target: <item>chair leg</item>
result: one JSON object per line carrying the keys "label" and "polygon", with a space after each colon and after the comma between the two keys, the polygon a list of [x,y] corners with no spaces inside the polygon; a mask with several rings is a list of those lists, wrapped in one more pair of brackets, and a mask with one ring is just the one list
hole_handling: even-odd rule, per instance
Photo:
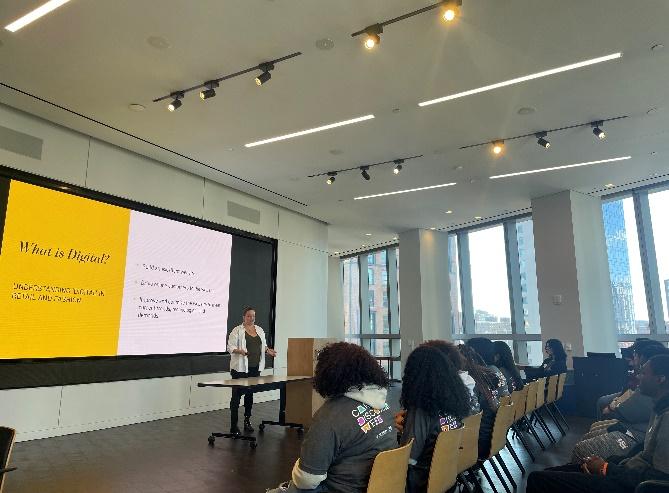
{"label": "chair leg", "polygon": [[499,464],[504,472],[508,478],[515,492],[517,489],[517,485],[510,471],[505,463],[502,458],[500,453],[498,453],[495,457],[499,463]]}
{"label": "chair leg", "polygon": [[[499,493],[487,470],[486,470],[485,466],[483,462],[481,462],[481,470],[492,489],[494,493]],[[507,487],[507,491],[508,493],[508,489]]]}
{"label": "chair leg", "polygon": [[513,425],[514,429],[514,437],[518,438],[533,462],[537,461],[536,460],[535,457],[523,435],[521,431],[520,431],[516,428],[516,424]]}
{"label": "chair leg", "polygon": [[471,469],[467,471],[467,478],[469,478],[469,482],[473,484],[475,493],[483,493],[483,489],[479,480],[476,474],[475,474]]}
{"label": "chair leg", "polygon": [[551,443],[555,444],[557,442],[556,441],[542,417],[540,415],[538,410],[537,410],[533,412],[533,414],[540,426],[546,435],[549,439]]}
{"label": "chair leg", "polygon": [[516,463],[521,472],[522,477],[523,476],[527,473],[526,472],[517,454],[511,444],[509,440],[507,440],[506,445],[512,457]]}
{"label": "chair leg", "polygon": [[523,417],[523,419],[526,423],[530,432],[530,433],[535,439],[538,443],[542,451],[545,451],[546,449],[543,443],[540,439],[539,436],[534,428],[529,422],[530,421],[526,418],[528,417]]}
{"label": "chair leg", "polygon": [[556,416],[551,409],[550,405],[546,405],[545,408],[548,414],[555,424],[563,436],[566,436],[566,433]]}
{"label": "chair leg", "polygon": [[509,487],[501,473],[500,469],[499,468],[492,457],[491,457],[489,461],[495,473],[500,480],[500,481],[503,485],[506,492],[508,493],[512,493]]}
{"label": "chair leg", "polygon": [[467,491],[467,493],[475,493],[469,485],[469,483],[463,475],[464,474],[458,474],[457,477],[457,482],[463,486],[463,489]]}
{"label": "chair leg", "polygon": [[552,405],[553,409],[557,412],[557,415],[561,420],[564,424],[567,430],[571,429],[570,428],[569,425],[559,407],[556,402],[553,402]]}

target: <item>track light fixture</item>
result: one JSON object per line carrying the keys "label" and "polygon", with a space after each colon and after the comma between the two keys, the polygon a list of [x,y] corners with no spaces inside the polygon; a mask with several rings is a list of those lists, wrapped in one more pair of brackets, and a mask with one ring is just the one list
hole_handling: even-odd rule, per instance
{"label": "track light fixture", "polygon": [[603,125],[603,121],[595,121],[597,122],[592,122],[591,125],[593,128],[593,133],[599,140],[603,140],[606,139],[606,134],[600,127],[604,126]]}
{"label": "track light fixture", "polygon": [[270,71],[274,69],[274,64],[270,62],[261,63],[258,67],[262,72],[259,76],[255,78],[256,85],[261,86],[267,82],[271,79],[271,75]]}
{"label": "track light fixture", "polygon": [[369,166],[361,166],[360,168],[362,177],[367,181],[368,181],[372,178],[371,177],[368,172],[369,168]]}
{"label": "track light fixture", "polygon": [[540,132],[534,135],[537,137],[537,144],[547,149],[552,145],[550,143],[546,138],[548,134],[544,131],[545,132]]}
{"label": "track light fixture", "polygon": [[329,185],[333,184],[335,182],[337,173],[335,172],[329,172],[328,174],[328,178],[326,182]]}
{"label": "track light fixture", "polygon": [[153,100],[153,102],[160,102],[166,100],[173,100],[167,108],[171,111],[178,109],[182,104],[182,100],[187,92],[198,91],[200,98],[204,100],[216,96],[215,90],[221,82],[260,70],[262,72],[255,80],[257,85],[262,85],[271,79],[270,71],[274,69],[275,65],[279,63],[301,55],[301,52],[296,52],[289,55],[252,66],[239,71],[222,76],[197,85],[176,91]]}
{"label": "track light fixture", "polygon": [[497,140],[492,143],[492,150],[493,154],[498,155],[502,154],[504,150],[505,146],[504,141],[502,140]]}
{"label": "track light fixture", "polygon": [[326,183],[329,185],[334,184],[336,175],[348,172],[359,171],[364,179],[368,181],[371,179],[369,172],[370,167],[380,166],[390,164],[394,164],[393,173],[396,175],[402,171],[405,161],[422,157],[424,155],[414,155],[381,162],[371,163],[343,169],[327,171],[327,172],[313,174],[308,176],[310,178],[327,176]]}
{"label": "track light fixture", "polygon": [[459,16],[462,0],[442,0],[427,6],[387,20],[368,26],[361,30],[351,34],[352,38],[363,34],[365,36],[363,43],[366,49],[371,50],[377,46],[380,42],[380,34],[383,34],[383,27],[441,7],[441,16],[445,22],[450,22]]}
{"label": "track light fixture", "polygon": [[460,7],[462,4],[462,0],[446,0],[442,2],[442,19],[447,22],[451,22],[457,17],[459,16],[460,11]]}
{"label": "track light fixture", "polygon": [[174,98],[173,100],[167,107],[170,112],[174,112],[182,106],[181,98],[182,100],[184,96],[184,92],[178,91],[171,94],[170,93],[170,97]]}
{"label": "track light fixture", "polygon": [[200,99],[205,100],[216,96],[215,88],[219,88],[219,83],[216,81],[209,81],[204,84],[205,88],[199,94]]}
{"label": "track light fixture", "polygon": [[364,45],[366,49],[370,50],[376,47],[380,42],[380,35],[383,31],[383,26],[380,24],[375,24],[367,27],[364,31],[366,35],[364,42]]}
{"label": "track light fixture", "polygon": [[396,165],[393,170],[394,175],[398,175],[401,171],[403,167],[402,164],[404,163],[404,159],[397,159],[393,161]]}

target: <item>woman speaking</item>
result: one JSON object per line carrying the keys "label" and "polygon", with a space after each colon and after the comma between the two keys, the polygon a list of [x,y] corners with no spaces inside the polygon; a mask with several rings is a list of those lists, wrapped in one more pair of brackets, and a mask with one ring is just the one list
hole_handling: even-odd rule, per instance
{"label": "woman speaking", "polygon": [[[255,308],[248,307],[243,310],[243,323],[232,330],[228,338],[228,350],[231,355],[230,367],[231,377],[235,379],[251,377],[258,377],[265,366],[265,353],[273,357],[278,353],[271,348],[267,347],[264,330],[260,327],[255,325]],[[244,397],[245,416],[244,421],[244,431],[249,432],[254,431],[250,421],[253,403],[253,392],[249,390],[244,390],[233,388],[230,406],[231,417],[230,434],[240,434],[238,423],[238,411],[242,393]]]}

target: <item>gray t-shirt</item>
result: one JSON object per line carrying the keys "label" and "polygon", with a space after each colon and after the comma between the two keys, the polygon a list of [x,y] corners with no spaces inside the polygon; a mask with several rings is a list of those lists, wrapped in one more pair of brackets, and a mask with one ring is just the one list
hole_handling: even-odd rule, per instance
{"label": "gray t-shirt", "polygon": [[374,459],[378,453],[395,447],[394,417],[387,404],[381,409],[374,409],[368,405],[345,396],[340,396],[327,400],[314,416],[312,424],[303,442],[300,457],[300,469],[310,474],[319,475],[327,474],[327,479],[320,484],[330,493],[360,493],[366,491]]}
{"label": "gray t-shirt", "polygon": [[427,488],[430,467],[435,444],[440,432],[461,427],[462,423],[453,416],[443,413],[436,416],[432,416],[426,413],[421,409],[414,408],[408,410],[405,419],[403,431],[400,440],[400,445],[404,445],[414,438],[410,459],[410,464],[407,477],[407,492],[425,492]]}

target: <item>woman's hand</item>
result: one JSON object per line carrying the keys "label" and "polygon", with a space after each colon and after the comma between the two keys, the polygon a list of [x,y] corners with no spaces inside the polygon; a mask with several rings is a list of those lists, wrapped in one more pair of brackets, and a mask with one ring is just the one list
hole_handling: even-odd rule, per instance
{"label": "woman's hand", "polygon": [[274,349],[267,347],[266,349],[266,353],[271,356],[274,357],[276,357],[277,353]]}
{"label": "woman's hand", "polygon": [[395,426],[396,428],[399,433],[403,433],[404,423],[407,410],[401,410],[394,416]]}

